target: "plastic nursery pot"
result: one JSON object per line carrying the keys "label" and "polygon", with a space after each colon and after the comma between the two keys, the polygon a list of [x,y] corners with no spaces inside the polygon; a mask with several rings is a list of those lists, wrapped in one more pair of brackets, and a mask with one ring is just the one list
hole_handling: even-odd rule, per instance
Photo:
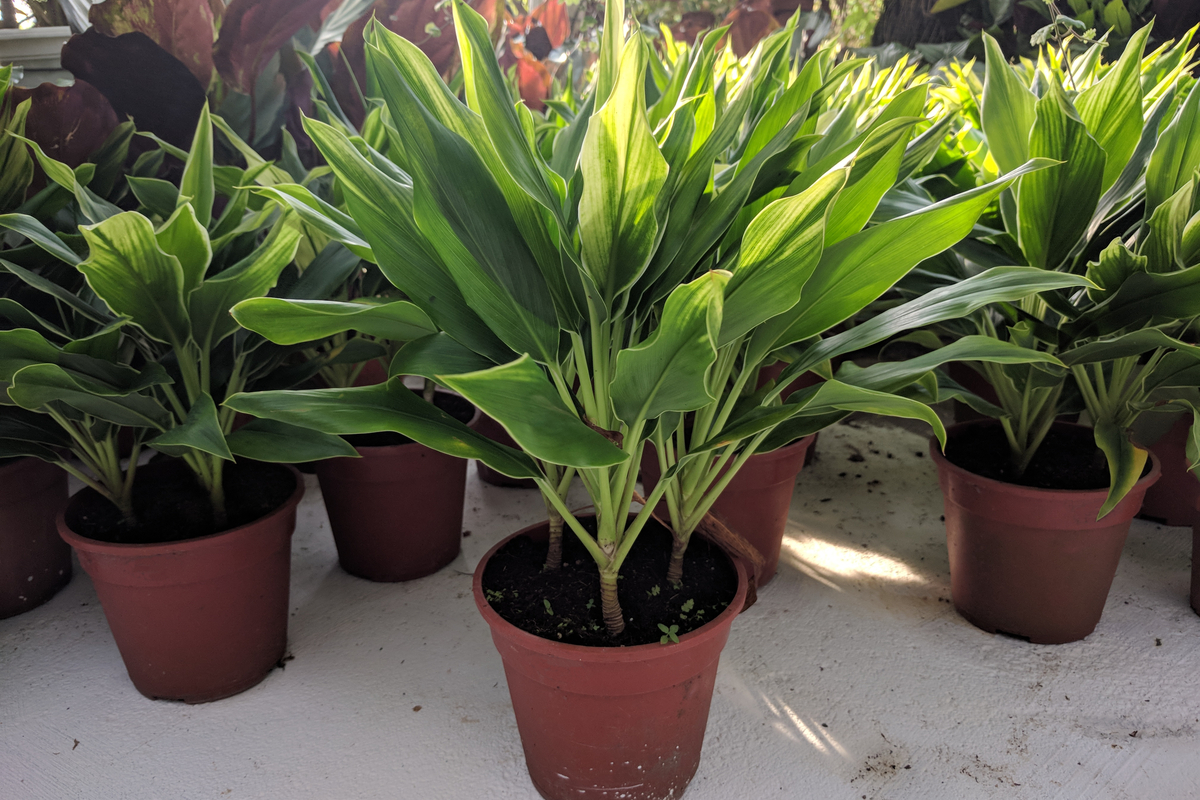
{"label": "plastic nursery pot", "polygon": [[[806,463],[807,451],[817,437],[813,434],[778,450],[751,456],[715,502],[711,512],[758,550],[765,560],[756,584],[761,589],[775,576],[797,476]],[[641,475],[647,495],[656,486],[660,476],[657,454],[652,444],[648,444],[644,450],[641,466]],[[656,511],[665,522],[668,511],[663,502]]]}
{"label": "plastic nursery pot", "polygon": [[58,518],[59,534],[76,550],[83,568],[90,575],[133,686],[149,698],[201,703],[232,696],[259,683],[286,653],[291,543],[297,506],[304,492],[304,483],[295,468],[287,467],[296,482],[291,496],[274,511],[249,524],[209,536],[160,544],[116,544],[80,536],[67,525],[79,496],[75,495]]}
{"label": "plastic nursery pot", "polygon": [[72,573],[71,549],[55,532],[55,518],[67,502],[67,473],[57,466],[34,458],[21,458],[0,462],[0,619],[20,614],[46,602],[70,581]]}
{"label": "plastic nursery pot", "polygon": [[546,522],[517,531],[494,546],[476,567],[473,582],[474,598],[502,658],[529,774],[538,792],[548,800],[660,800],[680,797],[698,768],[719,659],[734,619],[744,606],[749,576],[741,560],[733,560],[738,576],[738,589],[728,608],[703,627],[680,636],[677,645],[650,644],[626,647],[592,647],[559,643],[527,633],[501,618],[484,599],[483,574],[491,557],[508,542],[524,534],[543,542],[549,534]]}
{"label": "plastic nursery pot", "polygon": [[1188,470],[1188,460],[1185,453],[1186,442],[1191,423],[1191,415],[1181,415],[1180,419],[1161,437],[1154,443],[1146,446],[1160,461],[1162,473],[1160,480],[1147,490],[1140,512],[1142,516],[1160,520],[1171,526],[1186,526],[1192,524],[1197,502],[1200,501],[1200,482]]}
{"label": "plastic nursery pot", "polygon": [[[480,461],[476,461],[478,476],[485,482],[496,486],[518,488],[536,488],[536,482],[531,479],[522,479],[512,478],[494,470]],[[476,431],[490,439],[504,445],[516,448],[516,443],[502,426],[495,420],[489,416],[481,414],[475,427]]]}
{"label": "plastic nursery pot", "polygon": [[[460,551],[467,461],[411,442],[397,445],[355,447],[361,458],[339,458],[317,462],[316,470],[342,568],[352,575],[377,582],[396,582],[420,578],[432,574],[453,561]],[[477,409],[470,424],[473,428],[481,416]]]}
{"label": "plastic nursery pot", "polygon": [[[945,519],[954,606],[961,616],[984,631],[1020,636],[1038,644],[1057,644],[1080,640],[1091,634],[1100,620],[1130,526],[1148,487],[1158,480],[1160,469],[1157,458],[1152,455],[1152,469],[1106,517],[1096,520],[1108,490],[1052,490],[1015,485],[976,475],[948,461],[933,438],[929,446],[945,501]],[[948,434],[951,439],[969,427],[997,424],[989,421],[964,423],[950,427]]]}

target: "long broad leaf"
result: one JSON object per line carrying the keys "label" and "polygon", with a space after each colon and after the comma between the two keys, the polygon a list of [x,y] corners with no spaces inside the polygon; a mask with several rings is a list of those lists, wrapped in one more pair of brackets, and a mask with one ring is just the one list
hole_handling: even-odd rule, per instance
{"label": "long broad leaf", "polygon": [[422,338],[438,332],[423,310],[409,302],[360,303],[314,300],[306,301],[261,297],[243,301],[234,306],[231,313],[239,324],[277,344],[290,345],[317,340],[348,331],[355,331],[384,339],[401,342]]}
{"label": "long broad leaf", "polygon": [[416,395],[396,378],[383,384],[349,389],[334,389],[275,391],[237,394],[226,400],[225,405],[238,411],[331,434],[345,435],[389,431],[400,433],[435,450],[462,458],[476,458],[505,475],[520,478],[539,478],[542,474],[530,457],[517,450],[493,442]]}
{"label": "long broad leaf", "polygon": [[667,299],[660,323],[644,343],[618,352],[611,394],[614,409],[618,417],[631,425],[636,420],[652,420],[669,411],[689,411],[701,408],[714,400],[708,389],[708,373],[717,356],[716,340],[721,328],[721,308],[727,273],[711,271],[694,281],[679,287]]}
{"label": "long broad leaf", "polygon": [[555,464],[582,468],[611,466],[626,460],[628,456],[602,435],[588,426],[566,406],[543,371],[527,354],[514,361],[475,373],[438,375],[438,382],[460,393],[503,426],[524,451],[535,458]]}

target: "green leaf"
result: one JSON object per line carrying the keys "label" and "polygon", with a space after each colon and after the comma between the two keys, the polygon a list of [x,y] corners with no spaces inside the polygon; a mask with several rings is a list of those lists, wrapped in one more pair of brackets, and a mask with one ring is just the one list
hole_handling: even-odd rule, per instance
{"label": "green leaf", "polygon": [[38,220],[28,215],[15,213],[0,215],[0,227],[9,229],[25,237],[44,250],[65,263],[75,266],[79,264],[81,260],[77,254],[72,250],[57,236]]}
{"label": "green leaf", "polygon": [[884,194],[895,184],[911,131],[917,120],[900,118],[879,127],[868,136],[856,154],[844,188],[838,196],[826,227],[825,246],[830,246],[860,231],[871,218]]}
{"label": "green leaf", "polygon": [[1030,265],[1045,268],[1056,268],[1065,261],[1087,229],[1100,197],[1105,173],[1106,156],[1103,150],[1086,128],[1057,81],[1051,81],[1049,90],[1037,105],[1037,118],[1030,136],[1030,157],[1053,159],[1064,163],[1022,177],[1018,190],[1019,244]]}
{"label": "green leaf", "polygon": [[406,342],[436,333],[436,328],[425,313],[412,303],[405,301],[357,303],[315,300],[289,300],[277,298],[261,297],[243,301],[234,306],[231,313],[239,324],[277,344],[290,345],[318,340],[348,331],[355,331],[391,341]]}
{"label": "green leaf", "polygon": [[477,433],[406,388],[399,380],[393,379],[383,384],[347,389],[295,390],[235,394],[224,405],[238,411],[331,434],[345,435],[389,431],[400,433],[430,448],[461,458],[474,458],[512,478],[541,478],[542,474],[530,457],[517,450],[499,444]]}
{"label": "green leaf", "polygon": [[1060,354],[1061,361],[1069,366],[1099,362],[1103,363],[1118,359],[1141,355],[1147,352],[1161,348],[1180,348],[1198,350],[1181,341],[1169,336],[1160,329],[1147,328],[1118,336],[1115,338],[1089,342],[1069,348]]}
{"label": "green leaf", "polygon": [[443,332],[410,341],[395,354],[390,366],[389,376],[404,375],[415,375],[433,380],[438,375],[475,372],[495,366],[493,362],[464,346]]}
{"label": "green leaf", "polygon": [[1119,238],[1114,240],[1100,253],[1099,261],[1087,263],[1086,278],[1096,284],[1097,288],[1088,290],[1088,297],[1095,302],[1100,302],[1112,294],[1133,274],[1146,271],[1148,263],[1147,257],[1137,255],[1128,249]]}
{"label": "green leaf", "polygon": [[625,25],[625,0],[606,0],[605,4],[604,27],[601,35],[599,61],[596,71],[594,95],[596,104],[604,104],[619,81],[619,76],[623,63],[623,47],[625,43],[624,29]]}
{"label": "green leaf", "polygon": [[709,371],[717,357],[716,340],[721,328],[722,299],[728,273],[710,271],[690,283],[678,287],[667,298],[660,323],[643,343],[619,352],[610,392],[616,416],[631,426],[636,420],[652,420],[669,411],[689,411],[701,408],[715,400],[708,388]]}
{"label": "green leaf", "polygon": [[1084,90],[1075,101],[1079,115],[1089,131],[1106,154],[1102,189],[1106,190],[1113,185],[1133,154],[1140,140],[1143,126],[1142,104],[1141,62],[1150,26],[1146,26],[1131,38],[1118,61],[1101,80]]}
{"label": "green leaf", "polygon": [[937,0],[929,10],[929,14],[935,14],[955,8],[968,2],[968,0]]}
{"label": "green leaf", "polygon": [[[917,298],[883,312],[862,323],[821,341],[808,348],[786,368],[777,381],[778,386],[785,386],[805,371],[832,358],[866,348],[898,334],[965,316],[992,303],[1013,302],[1042,291],[1092,286],[1084,277],[1027,267],[997,267],[958,283],[932,290]],[[793,342],[781,340],[767,347],[767,352]]]}
{"label": "green leaf", "polygon": [[230,311],[237,303],[264,295],[275,285],[281,272],[294,259],[301,235],[295,228],[277,227],[265,243],[244,259],[216,276],[205,281],[188,296],[188,313],[190,317],[192,338],[206,351],[239,328]]}
{"label": "green leaf", "polygon": [[331,127],[310,119],[305,121],[305,128],[331,166],[345,195],[349,211],[361,228],[384,275],[419,307],[443,330],[465,345],[498,361],[511,359],[511,350],[502,344],[468,304],[442,264],[439,255],[414,223],[411,180],[405,185],[386,175],[363,157],[343,134]]}
{"label": "green leaf", "polygon": [[443,374],[437,376],[438,382],[460,393],[503,426],[524,451],[535,458],[559,465],[583,468],[611,466],[626,460],[629,456],[582,421],[564,403],[541,368],[526,354],[514,361],[477,372],[453,375]]}
{"label": "green leaf", "polygon": [[187,415],[182,423],[166,431],[148,442],[149,446],[168,455],[180,457],[192,452],[199,451],[227,460],[233,460],[233,456],[226,443],[219,420],[217,407],[209,394],[203,391],[193,401]]}
{"label": "green leaf", "polygon": [[[413,215],[421,231],[457,285],[467,303],[513,351],[533,354],[542,364],[557,361],[559,334],[557,311],[546,282],[511,213],[504,196],[479,154],[467,140],[442,124],[424,106],[394,68],[390,71],[396,79],[384,94],[413,175]],[[374,60],[384,75],[390,65]]]}
{"label": "green leaf", "polygon": [[454,0],[452,6],[464,78],[463,84],[468,106],[479,114],[496,149],[504,155],[504,166],[515,182],[561,222],[562,199],[565,193],[565,183],[559,175],[550,171],[523,130],[497,61],[487,21],[462,0]]}
{"label": "green leaf", "polygon": [[1063,367],[1062,363],[1053,355],[987,336],[969,335],[938,349],[900,362],[882,362],[863,368],[847,361],[835,374],[835,378],[862,388],[891,392],[898,391],[930,371],[953,361],[979,361],[1004,364],[1042,363]]}
{"label": "green leaf", "polygon": [[194,210],[196,219],[203,228],[207,229],[212,219],[212,210],[215,194],[213,175],[213,147],[212,124],[207,102],[202,105],[188,158],[185,163],[180,188],[180,196],[188,198],[188,203]]}
{"label": "green leaf", "polygon": [[267,419],[255,419],[226,436],[226,443],[233,456],[260,461],[279,463],[301,463],[338,457],[359,457],[357,450],[340,437],[303,427]]}
{"label": "green leaf", "polygon": [[950,247],[969,233],[984,210],[1018,177],[1043,168],[1049,163],[1038,158],[993,182],[932,205],[924,209],[869,228],[825,249],[816,270],[805,286],[798,304],[778,319],[783,333],[777,340],[776,347],[803,340],[825,331],[853,315],[877,298],[920,262]]}
{"label": "green leaf", "polygon": [[71,374],[55,364],[43,363],[25,367],[14,374],[8,393],[13,402],[29,410],[38,410],[53,402],[59,402],[98,419],[117,425],[145,428],[165,429],[171,422],[171,415],[153,398],[135,392],[123,393],[76,375]]}
{"label": "green leaf", "polygon": [[154,339],[181,347],[189,335],[188,315],[184,305],[185,276],[178,259],[165,253],[158,245],[152,225],[146,218],[135,212],[124,212],[97,224],[79,227],[90,248],[89,258],[78,267],[95,293],[117,314],[125,316]]}
{"label": "green leaf", "polygon": [[1126,432],[1107,420],[1100,420],[1095,424],[1094,437],[1097,445],[1104,453],[1108,462],[1110,477],[1109,493],[1097,516],[1097,520],[1103,518],[1117,506],[1139,480],[1149,455],[1148,451],[1133,445],[1129,440]]}
{"label": "green leaf", "polygon": [[354,219],[337,208],[316,196],[306,187],[296,184],[281,184],[275,186],[256,189],[255,193],[274,200],[283,207],[295,211],[302,220],[330,238],[342,244],[361,258],[374,263],[375,256]]}
{"label": "green leaf", "polygon": [[1029,135],[1035,123],[1037,98],[1014,72],[995,39],[985,32],[983,36],[986,52],[986,74],[982,104],[982,123],[990,153],[1002,172],[1008,172],[1025,163],[1030,158]]}
{"label": "green leaf", "polygon": [[185,296],[198,286],[203,280],[212,258],[212,249],[207,232],[197,217],[193,207],[185,204],[176,210],[170,218],[156,231],[155,236],[159,248],[179,261],[183,274],[183,291]]}
{"label": "green leaf", "polygon": [[1145,238],[1140,250],[1147,260],[1147,271],[1158,273],[1175,271],[1183,265],[1180,249],[1193,202],[1194,184],[1190,182],[1161,204],[1149,217],[1144,234]]}
{"label": "green leaf", "polygon": [[1150,158],[1146,173],[1146,219],[1150,217],[1158,207],[1192,180],[1194,172],[1200,165],[1200,81],[1193,85],[1186,98],[1167,127],[1159,137]]}
{"label": "green leaf", "polygon": [[[75,172],[65,164],[48,156],[37,143],[30,139],[10,133],[15,138],[23,142],[32,149],[38,162],[49,179],[74,195],[84,216],[92,222],[99,222],[120,213],[120,208],[100,198],[85,186],[86,181],[79,181]],[[94,170],[94,165],[85,164],[80,166],[79,171],[89,169]]]}
{"label": "green leaf", "polygon": [[171,216],[179,205],[179,189],[169,181],[132,175],[127,175],[126,180],[131,190],[141,205],[148,211],[165,219]]}
{"label": "green leaf", "polygon": [[760,212],[746,229],[737,265],[726,289],[722,322],[718,346],[723,346],[754,329],[762,322],[786,311],[799,302],[803,287],[816,268],[822,254],[826,222],[832,203],[846,180],[847,169],[835,169],[800,194],[775,201]]}
{"label": "green leaf", "polygon": [[579,232],[583,264],[610,306],[616,296],[634,284],[649,263],[658,236],[658,223],[654,211],[657,195],[667,178],[667,165],[660,152],[646,118],[644,96],[645,46],[640,36],[635,36],[626,45],[617,82],[609,99],[591,118],[579,161],[585,184],[579,206]]}
{"label": "green leaf", "polygon": [[1137,273],[1129,276],[1121,286],[1107,301],[1083,314],[1076,320],[1063,328],[1064,335],[1075,339],[1096,337],[1148,326],[1164,324],[1194,317],[1200,305],[1200,265],[1183,270],[1163,274]]}

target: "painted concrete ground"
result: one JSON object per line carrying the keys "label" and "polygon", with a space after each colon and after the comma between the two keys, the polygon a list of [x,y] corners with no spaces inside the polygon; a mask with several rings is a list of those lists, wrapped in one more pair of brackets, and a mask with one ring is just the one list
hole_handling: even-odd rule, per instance
{"label": "painted concrete ground", "polygon": [[[818,460],[798,480],[779,576],[736,624],[722,660],[701,768],[686,796],[691,800],[774,798],[961,800],[972,798],[1118,798],[1172,800],[1200,797],[1200,619],[1186,605],[1191,531],[1135,521],[1101,626],[1084,642],[1052,648],[985,634],[960,619],[951,607],[939,492],[923,438],[902,430],[857,423],[822,433]],[[437,575],[404,585],[373,585],[340,571],[315,482],[311,478],[294,543],[289,661],[257,687],[235,698],[196,707],[145,700],[130,685],[87,576],[80,574],[49,605],[0,624],[0,797],[4,800],[167,800],[268,798],[286,800],[467,799],[532,800],[500,663],[470,596],[470,569],[496,539],[539,518],[541,504],[535,493],[478,484],[471,468],[463,557]]]}

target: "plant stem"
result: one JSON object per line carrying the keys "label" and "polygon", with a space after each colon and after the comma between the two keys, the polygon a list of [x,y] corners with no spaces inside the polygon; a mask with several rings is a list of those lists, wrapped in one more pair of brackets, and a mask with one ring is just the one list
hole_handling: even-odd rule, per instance
{"label": "plant stem", "polygon": [[618,591],[618,577],[615,570],[601,570],[600,577],[601,605],[603,618],[609,635],[615,637],[624,632],[625,623],[619,602]]}
{"label": "plant stem", "polygon": [[424,378],[424,382],[422,395],[425,402],[432,404],[434,403],[436,390],[437,386],[435,382],[428,378]]}

